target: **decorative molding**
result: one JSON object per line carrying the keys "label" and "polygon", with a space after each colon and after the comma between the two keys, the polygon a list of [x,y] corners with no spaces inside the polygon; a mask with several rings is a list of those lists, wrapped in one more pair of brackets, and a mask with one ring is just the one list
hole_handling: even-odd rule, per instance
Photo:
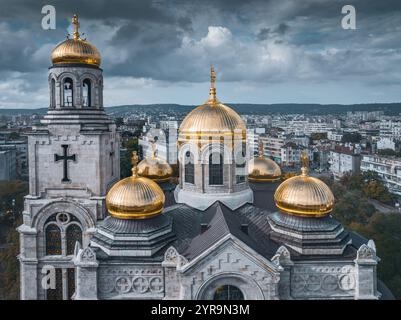
{"label": "decorative molding", "polygon": [[356,260],[370,260],[377,261],[376,252],[374,249],[375,246],[374,243],[367,244],[369,245],[364,244],[359,248],[357,252],[357,256]]}
{"label": "decorative molding", "polygon": [[284,246],[280,246],[277,250],[275,255],[273,256],[271,260],[275,265],[280,266],[288,266],[293,265],[293,262],[291,260],[291,256],[289,250]]}

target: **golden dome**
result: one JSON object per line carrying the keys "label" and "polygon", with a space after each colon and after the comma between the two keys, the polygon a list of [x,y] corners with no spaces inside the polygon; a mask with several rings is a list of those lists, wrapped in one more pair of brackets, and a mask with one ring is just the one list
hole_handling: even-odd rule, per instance
{"label": "golden dome", "polygon": [[101,62],[101,57],[99,52],[96,47],[91,44],[86,40],[80,38],[79,30],[79,24],[77,14],[72,19],[72,23],[74,26],[73,39],[68,39],[57,45],[53,50],[51,54],[51,58],[53,65],[62,64],[85,64],[97,66],[99,67]]}
{"label": "golden dome", "polygon": [[281,170],[278,164],[273,160],[269,158],[266,158],[262,156],[258,156],[250,160],[248,164],[249,173],[248,177],[249,181],[254,182],[273,182],[277,181],[281,179]]}
{"label": "golden dome", "polygon": [[262,141],[260,139],[259,144],[259,156],[254,158],[249,161],[248,166],[248,180],[252,182],[275,182],[281,179],[281,170],[278,164],[273,160],[264,156],[264,150]]}
{"label": "golden dome", "polygon": [[139,177],[137,173],[138,172],[137,163],[138,158],[136,152],[133,152],[132,163],[133,163],[132,176],[126,178],[118,182],[111,188],[106,197],[106,206],[111,216],[123,219],[141,219],[151,217],[161,213],[163,209],[165,200],[165,196],[158,184],[150,179],[143,177]]}
{"label": "golden dome", "polygon": [[316,178],[308,176],[307,162],[307,155],[303,154],[302,159],[303,165],[302,170],[302,174],[297,176],[292,177],[284,181],[277,189],[274,196],[276,205],[282,212],[300,216],[313,217],[319,217],[328,215],[332,211],[334,203],[334,195],[328,186],[320,180]]}
{"label": "golden dome", "polygon": [[138,164],[138,176],[145,177],[151,179],[156,182],[165,182],[169,180],[172,175],[173,171],[170,165],[165,160],[160,158],[156,156],[155,149],[155,145],[153,142],[152,146],[153,152],[152,156],[144,159]]}
{"label": "golden dome", "polygon": [[187,136],[210,136],[215,134],[220,136],[225,133],[231,134],[236,133],[242,135],[246,135],[246,127],[244,122],[238,114],[231,108],[219,102],[216,96],[214,67],[211,67],[211,83],[210,96],[208,101],[202,105],[198,106],[185,117],[180,126],[180,135]]}

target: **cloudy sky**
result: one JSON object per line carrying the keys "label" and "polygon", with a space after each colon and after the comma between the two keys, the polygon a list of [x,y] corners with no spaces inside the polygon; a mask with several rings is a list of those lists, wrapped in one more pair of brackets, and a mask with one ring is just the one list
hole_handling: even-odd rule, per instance
{"label": "cloudy sky", "polygon": [[[53,47],[71,31],[70,22],[73,13],[79,13],[82,31],[90,42],[96,45],[101,53],[105,80],[105,105],[165,103],[200,104],[207,98],[210,64],[216,67],[218,98],[227,103],[330,103],[401,102],[401,0],[395,0],[129,0],[56,0],[0,0],[0,108],[32,108],[48,106],[47,70],[50,64],[50,54]],[[357,30],[344,30],[341,26],[341,7],[351,3],[356,9]],[[57,30],[42,30],[42,5],[54,4],[57,14]]]}

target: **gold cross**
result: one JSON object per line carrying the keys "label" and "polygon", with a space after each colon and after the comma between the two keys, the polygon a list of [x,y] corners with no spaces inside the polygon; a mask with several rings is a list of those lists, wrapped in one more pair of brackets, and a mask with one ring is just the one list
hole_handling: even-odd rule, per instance
{"label": "gold cross", "polygon": [[216,97],[215,80],[216,78],[214,68],[212,65],[211,70],[211,74],[210,76],[211,80],[211,84],[209,100],[210,101],[215,103],[216,101]]}
{"label": "gold cross", "polygon": [[133,150],[131,159],[132,169],[132,174],[135,178],[137,176],[138,168],[137,169],[138,160],[138,156],[136,151],[134,151]]}
{"label": "gold cross", "polygon": [[215,71],[213,65],[211,68],[211,87],[214,88],[215,86],[215,79],[216,79],[215,75]]}
{"label": "gold cross", "polygon": [[73,19],[72,17],[72,22],[74,29],[73,36],[74,40],[78,40],[80,36],[79,32],[79,28],[80,26],[77,14],[74,14]]}
{"label": "gold cross", "polygon": [[264,147],[263,142],[260,138],[259,141],[259,156],[262,157],[264,156]]}
{"label": "gold cross", "polygon": [[301,171],[303,176],[308,174],[309,160],[308,156],[308,152],[307,150],[303,150],[300,157],[301,162],[302,166]]}

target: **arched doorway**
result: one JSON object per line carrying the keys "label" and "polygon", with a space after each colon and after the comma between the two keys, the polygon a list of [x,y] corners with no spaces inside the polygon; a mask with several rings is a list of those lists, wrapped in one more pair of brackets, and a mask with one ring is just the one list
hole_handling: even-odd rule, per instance
{"label": "arched doorway", "polygon": [[231,285],[222,285],[217,288],[214,293],[213,300],[244,300],[244,296],[242,292],[238,287]]}

